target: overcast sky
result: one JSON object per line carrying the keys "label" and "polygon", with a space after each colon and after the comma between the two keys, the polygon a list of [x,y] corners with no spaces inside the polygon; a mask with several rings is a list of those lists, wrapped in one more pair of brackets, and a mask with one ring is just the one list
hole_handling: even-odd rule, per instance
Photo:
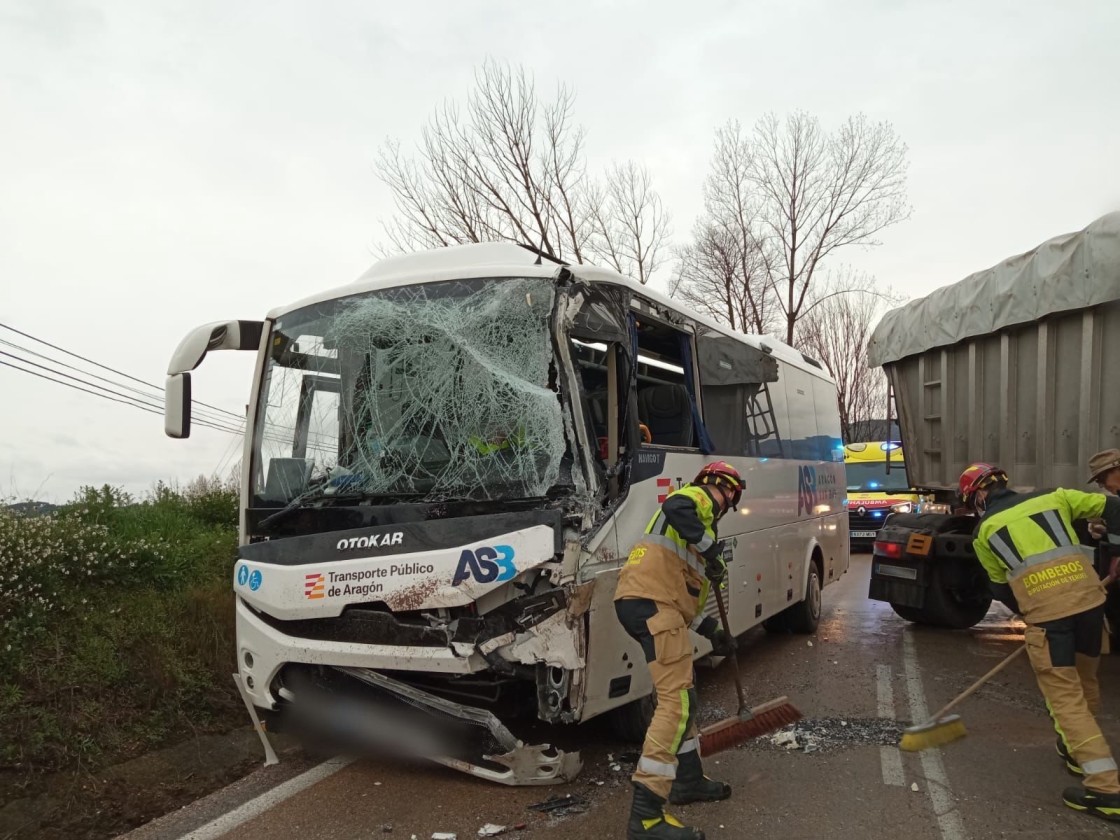
{"label": "overcast sky", "polygon": [[[411,144],[430,111],[445,98],[463,99],[476,66],[488,57],[525,65],[547,91],[561,80],[574,88],[592,167],[630,158],[649,166],[682,241],[698,211],[714,130],[732,117],[750,124],[767,111],[808,110],[831,128],[856,111],[892,123],[909,147],[912,220],[886,232],[875,251],[851,251],[840,259],[915,297],[1120,208],[1120,2],[913,2],[906,0],[727,2],[416,2],[70,2],[66,0],[0,0],[0,321],[156,384],[181,336],[198,324],[233,317],[259,319],[270,308],[349,281],[367,267],[392,203],[371,169],[378,145],[389,135]],[[65,501],[80,484],[109,482],[142,493],[158,479],[185,481],[236,461],[232,436],[199,428],[187,442],[164,438],[161,417],[99,400],[0,366],[0,495]],[[195,398],[241,413],[248,395],[250,354],[212,354],[194,378]],[[2,340],[27,341],[0,329]]]}

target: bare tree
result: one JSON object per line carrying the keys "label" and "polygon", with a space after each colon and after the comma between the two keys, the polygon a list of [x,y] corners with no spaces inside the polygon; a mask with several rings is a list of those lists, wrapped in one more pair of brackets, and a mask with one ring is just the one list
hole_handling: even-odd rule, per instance
{"label": "bare tree", "polygon": [[671,231],[667,212],[653,186],[649,171],[631,162],[613,165],[607,172],[605,189],[592,188],[588,193],[588,215],[592,229],[590,247],[597,259],[606,263],[620,273],[634,277],[643,285],[664,261],[664,254]]}
{"label": "bare tree", "polygon": [[886,398],[886,378],[882,371],[868,367],[867,348],[873,325],[885,307],[899,301],[890,291],[868,291],[873,285],[868,278],[846,271],[834,278],[829,278],[827,291],[806,306],[797,324],[797,346],[804,352],[818,359],[836,381],[842,438],[850,443],[852,426],[885,416]]}
{"label": "bare tree", "polygon": [[757,241],[750,239],[744,241],[727,228],[709,220],[698,222],[695,228],[692,243],[678,250],[678,269],[670,284],[670,294],[700,312],[741,332],[765,334],[774,326],[772,297],[768,277],[763,266],[764,256]]}
{"label": "bare tree", "polygon": [[678,250],[678,271],[670,287],[671,294],[732,328],[745,332],[765,333],[774,328],[775,301],[772,292],[767,250],[757,234],[759,209],[751,177],[753,152],[738,122],[733,121],[717,131],[711,168],[704,185],[704,214],[694,227],[692,243]]}
{"label": "bare tree", "polygon": [[781,121],[772,113],[759,121],[754,130],[750,178],[758,198],[759,237],[767,243],[769,275],[786,322],[786,341],[793,343],[797,321],[814,297],[813,288],[821,264],[837,250],[852,245],[877,246],[877,235],[886,228],[910,217],[906,196],[907,149],[888,122],[872,123],[862,114],[849,118],[834,135],[825,133],[816,118],[798,111]]}
{"label": "bare tree", "polygon": [[585,131],[573,122],[574,93],[561,85],[551,103],[538,100],[534,80],[523,70],[488,61],[475,72],[475,85],[463,108],[449,102],[438,108],[423,131],[415,158],[403,154],[398,141],[388,140],[381,148],[375,165],[378,175],[393,193],[397,215],[383,226],[390,250],[404,251],[473,242],[511,241],[529,245],[554,258],[577,263],[598,259],[645,282],[662,261],[670,222],[646,170],[632,162],[612,168],[602,184],[587,175],[584,149]]}

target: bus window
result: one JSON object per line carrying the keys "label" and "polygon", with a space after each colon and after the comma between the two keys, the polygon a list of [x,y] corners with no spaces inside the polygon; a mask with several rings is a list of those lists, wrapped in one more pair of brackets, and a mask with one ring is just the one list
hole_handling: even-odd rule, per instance
{"label": "bus window", "polygon": [[[748,407],[747,419],[757,439],[758,456],[768,458],[792,458],[790,446],[790,427],[784,380],[788,366],[778,361],[778,380],[767,384],[755,397],[752,405]],[[773,425],[772,436],[770,429],[763,422],[763,418],[772,418]]]}
{"label": "bus window", "polygon": [[815,440],[817,436],[817,421],[813,390],[813,377],[808,373],[792,366],[787,366],[783,373],[789,420],[790,457],[800,460],[817,460]]}
{"label": "bus window", "polygon": [[844,457],[836,390],[832,383],[813,377],[813,392],[816,411],[819,448],[817,459],[842,463]]}
{"label": "bus window", "polygon": [[692,448],[698,448],[698,440],[692,414],[692,404],[685,378],[681,343],[688,340],[687,334],[636,315],[636,326],[638,341],[637,404],[639,422],[649,429],[652,445]]}
{"label": "bus window", "polygon": [[780,443],[780,434],[768,387],[778,380],[778,362],[760,350],[737,339],[710,330],[697,335],[698,370],[700,376],[704,422],[714,444],[714,453],[735,456],[760,456],[763,442]]}

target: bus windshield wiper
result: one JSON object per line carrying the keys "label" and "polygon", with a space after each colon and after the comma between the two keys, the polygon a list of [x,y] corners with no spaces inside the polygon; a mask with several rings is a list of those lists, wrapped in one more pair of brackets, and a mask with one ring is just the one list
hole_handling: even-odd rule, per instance
{"label": "bus windshield wiper", "polygon": [[359,499],[368,494],[354,486],[341,486],[332,479],[327,479],[296,496],[284,507],[265,518],[258,523],[259,528],[268,528],[286,518],[293,512],[306,506],[308,503],[322,499],[344,499],[348,500]]}
{"label": "bus windshield wiper", "polygon": [[396,503],[415,499],[423,494],[413,492],[377,493],[364,489],[362,483],[365,477],[359,474],[346,473],[328,478],[293,498],[286,506],[266,517],[258,523],[258,527],[267,529],[288,517],[292,512],[307,507],[310,503],[321,500],[367,501],[381,500]]}

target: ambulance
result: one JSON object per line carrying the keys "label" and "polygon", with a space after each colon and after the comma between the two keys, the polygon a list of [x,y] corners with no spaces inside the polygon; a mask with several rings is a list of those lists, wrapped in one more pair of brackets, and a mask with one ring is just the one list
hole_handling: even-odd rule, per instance
{"label": "ambulance", "polygon": [[847,495],[845,503],[849,521],[849,537],[852,550],[869,550],[886,517],[892,512],[907,513],[916,511],[920,501],[919,495],[910,487],[901,444],[896,441],[846,443],[844,450]]}

